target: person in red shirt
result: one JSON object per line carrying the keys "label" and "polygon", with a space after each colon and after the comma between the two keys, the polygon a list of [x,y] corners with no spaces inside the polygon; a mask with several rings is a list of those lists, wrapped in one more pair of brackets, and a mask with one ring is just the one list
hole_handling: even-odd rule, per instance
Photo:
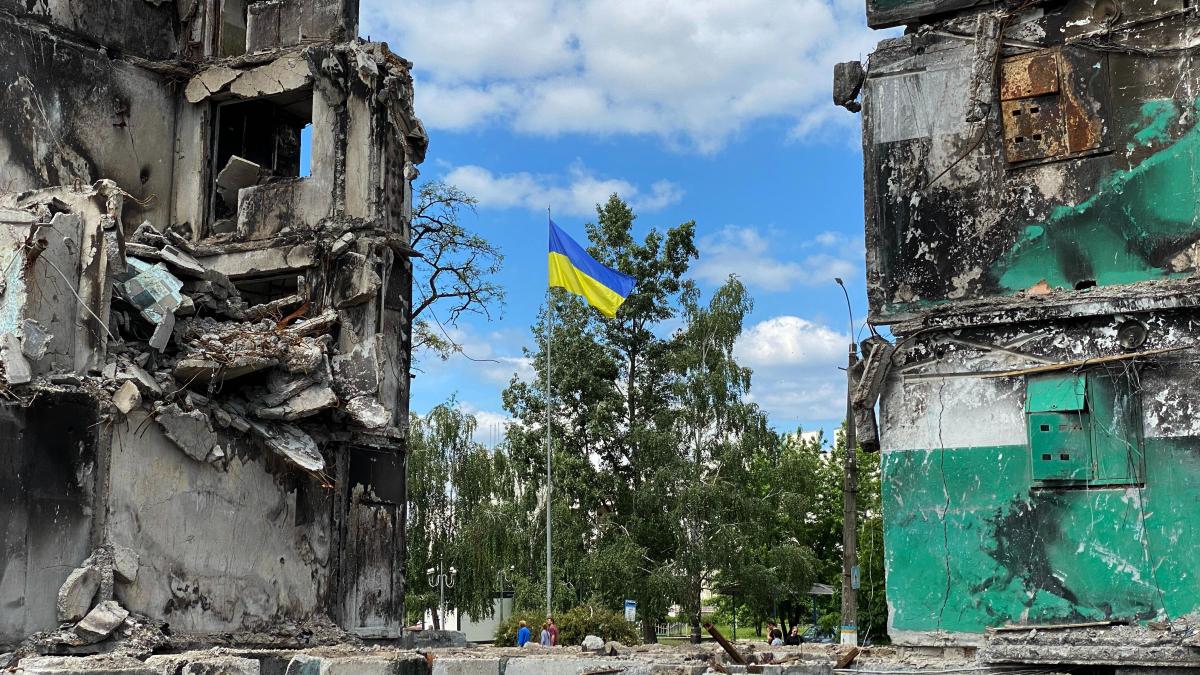
{"label": "person in red shirt", "polygon": [[558,646],[558,637],[559,631],[552,618],[549,615],[546,620],[551,639],[551,646]]}

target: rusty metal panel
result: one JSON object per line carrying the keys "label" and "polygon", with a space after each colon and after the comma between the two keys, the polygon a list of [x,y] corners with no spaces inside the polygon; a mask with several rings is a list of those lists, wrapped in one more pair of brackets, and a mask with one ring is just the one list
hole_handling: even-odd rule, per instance
{"label": "rusty metal panel", "polygon": [[1054,94],[1001,102],[1006,159],[1009,163],[1064,155],[1065,150],[1064,127],[1061,98]]}
{"label": "rusty metal panel", "polygon": [[1003,59],[1000,64],[1000,99],[1006,101],[1056,93],[1060,92],[1059,61],[1059,50],[1046,50]]}
{"label": "rusty metal panel", "polygon": [[1062,110],[1066,141],[1066,153],[1073,154],[1094,150],[1102,147],[1104,127],[1100,113],[1105,109],[1104,100],[1108,87],[1108,64],[1107,55],[1087,52],[1077,52],[1069,50],[1063,52],[1061,61],[1062,71]]}

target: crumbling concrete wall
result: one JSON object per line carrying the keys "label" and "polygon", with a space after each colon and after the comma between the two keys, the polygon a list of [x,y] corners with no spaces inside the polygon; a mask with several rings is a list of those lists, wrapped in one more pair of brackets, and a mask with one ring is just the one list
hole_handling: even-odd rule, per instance
{"label": "crumbling concrete wall", "polygon": [[9,401],[0,405],[0,495],[0,643],[13,642],[35,631],[56,625],[55,600],[59,589],[77,563],[91,551],[91,521],[97,506],[95,488],[100,440],[96,401],[85,394],[64,393],[40,395],[27,404]]}
{"label": "crumbling concrete wall", "polygon": [[[0,398],[14,403],[0,433],[21,438],[7,460],[14,470],[77,476],[77,485],[45,488],[63,502],[50,522],[33,511],[44,486],[24,480],[5,488],[12,514],[0,532],[0,551],[25,551],[0,568],[0,599],[9,603],[0,624],[0,645],[16,644],[34,630],[50,631],[36,642],[44,650],[81,650],[160,621],[188,636],[271,633],[332,618],[361,636],[397,637],[403,623],[405,461],[411,319],[411,182],[425,153],[426,135],[414,112],[410,65],[381,45],[355,39],[358,7],[352,0],[311,0],[135,2],[126,19],[153,7],[138,37],[96,13],[94,25],[81,19],[92,2],[25,2],[0,15],[0,36],[13,58],[0,60],[8,95],[0,98],[0,157],[10,169],[0,177]],[[23,435],[41,405],[66,407],[87,402],[88,442],[41,422],[39,437]],[[55,543],[53,566],[43,571],[40,547]],[[312,149],[303,148],[300,131],[311,123]],[[310,152],[311,174],[300,176],[302,152]],[[173,32],[167,41],[155,32],[164,24]]]}
{"label": "crumbling concrete wall", "polygon": [[116,593],[123,605],[136,613],[164,618],[177,631],[204,633],[262,629],[279,622],[301,620],[321,610],[329,597],[332,491],[306,475],[289,470],[286,460],[265,455],[239,434],[220,431],[225,457],[215,466],[182,454],[145,412],[138,411],[114,427],[109,472],[120,480],[111,480],[107,496],[106,541],[138,551],[142,562],[136,581]]}
{"label": "crumbling concrete wall", "polygon": [[[21,23],[0,11],[0,165],[0,191],[17,192],[57,185],[89,185],[101,179],[112,179],[133,197],[126,203],[128,219],[136,225],[146,218],[165,220],[169,210],[172,179],[175,98],[170,82],[160,75],[35,24]],[[116,8],[119,3],[91,3]],[[129,6],[147,5],[139,1]]]}
{"label": "crumbling concrete wall", "polygon": [[[1192,395],[1200,375],[1194,353],[1197,286],[1197,80],[1190,61],[1198,44],[1196,14],[1179,2],[1071,0],[1059,4],[967,5],[956,0],[868,1],[871,25],[907,24],[905,34],[879,43],[860,82],[843,66],[834,98],[853,109],[859,84],[862,94],[868,289],[871,322],[891,325],[896,350],[867,372],[881,379],[878,442],[882,446],[886,563],[892,639],[908,644],[979,643],[987,626],[1174,618],[1200,609],[1200,589],[1188,567],[1198,545],[1188,507],[1200,482],[1200,430],[1193,421]],[[855,407],[868,412],[875,399],[864,395]]]}

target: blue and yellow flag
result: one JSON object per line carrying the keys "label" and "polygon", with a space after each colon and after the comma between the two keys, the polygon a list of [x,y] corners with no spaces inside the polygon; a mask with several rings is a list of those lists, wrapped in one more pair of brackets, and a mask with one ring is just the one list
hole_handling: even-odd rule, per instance
{"label": "blue and yellow flag", "polygon": [[634,288],[635,279],[605,266],[596,261],[574,240],[550,220],[549,225],[549,287],[560,287],[583,297],[594,307],[608,317],[615,317],[617,310]]}

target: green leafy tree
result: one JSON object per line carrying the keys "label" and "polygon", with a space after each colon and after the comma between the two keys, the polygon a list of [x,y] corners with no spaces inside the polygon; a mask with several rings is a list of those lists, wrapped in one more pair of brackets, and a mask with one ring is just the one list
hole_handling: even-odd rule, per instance
{"label": "green leafy tree", "polygon": [[406,606],[410,619],[416,620],[432,609],[435,625],[440,621],[437,590],[429,588],[424,574],[430,568],[455,566],[459,574],[447,598],[447,606],[477,618],[492,612],[496,576],[514,545],[508,523],[512,514],[513,486],[508,458],[503,452],[492,452],[471,440],[476,427],[475,418],[462,412],[452,398],[423,417],[414,415],[410,425],[407,586]]}

